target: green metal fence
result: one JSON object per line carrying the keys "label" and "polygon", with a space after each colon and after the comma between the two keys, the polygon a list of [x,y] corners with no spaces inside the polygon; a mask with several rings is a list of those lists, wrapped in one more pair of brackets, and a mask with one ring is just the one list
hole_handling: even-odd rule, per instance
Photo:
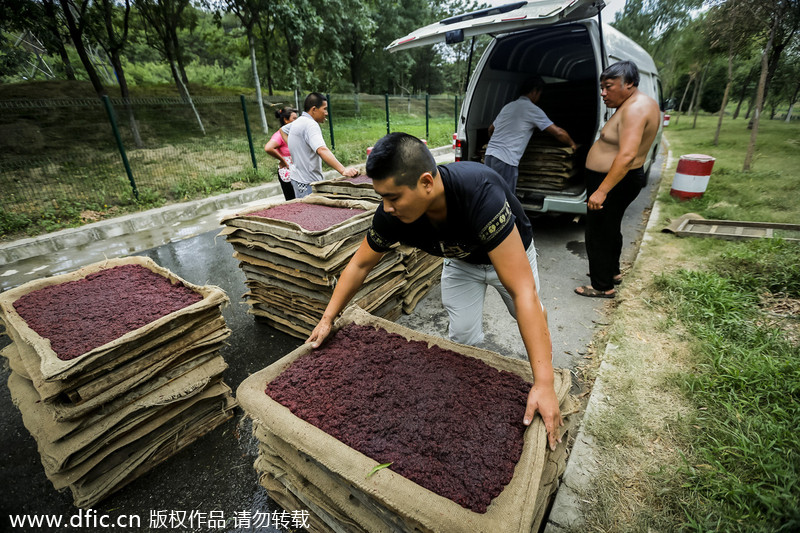
{"label": "green metal fence", "polygon": [[[290,96],[275,96],[265,106],[269,133],[264,134],[255,98],[227,97],[194,97],[193,106],[179,98],[109,99],[107,108],[99,98],[0,101],[0,238],[40,233],[163,204],[222,193],[275,179],[277,163],[265,154],[262,147],[278,126],[274,110],[291,102]],[[367,148],[389,130],[407,132],[428,140],[430,147],[451,143],[456,97],[450,96],[387,97],[383,95],[329,95],[331,122],[322,128],[328,144],[344,164],[363,163]],[[131,124],[134,119],[141,142],[137,145]]]}

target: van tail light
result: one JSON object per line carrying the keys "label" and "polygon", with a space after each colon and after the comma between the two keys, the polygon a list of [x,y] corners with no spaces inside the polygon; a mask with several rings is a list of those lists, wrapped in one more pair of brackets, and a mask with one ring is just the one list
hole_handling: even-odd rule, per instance
{"label": "van tail light", "polygon": [[464,140],[458,139],[454,139],[454,157],[455,161],[461,161],[463,156],[463,151],[462,151],[466,144]]}

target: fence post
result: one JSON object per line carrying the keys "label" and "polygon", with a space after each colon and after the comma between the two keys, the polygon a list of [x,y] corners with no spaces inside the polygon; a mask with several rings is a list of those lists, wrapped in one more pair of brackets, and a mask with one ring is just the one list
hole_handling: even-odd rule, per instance
{"label": "fence post", "polygon": [[257,162],[255,154],[251,131],[246,104],[245,97],[242,93],[240,99],[248,140],[251,157],[253,168],[257,170]]}
{"label": "fence post", "polygon": [[389,100],[389,94],[385,92],[385,106],[386,116],[387,136],[390,132],[390,121]]}
{"label": "fence post", "polygon": [[326,96],[328,103],[328,119],[330,131],[331,143],[331,150],[335,150],[334,130],[333,123],[331,103],[331,98],[329,92]]}
{"label": "fence post", "polygon": [[430,140],[429,139],[430,137],[429,130],[429,114],[430,94],[426,93],[425,107],[426,123],[426,139]]}
{"label": "fence post", "polygon": [[134,197],[138,202],[139,196],[138,189],[135,182],[122,140],[118,128],[114,111],[109,98],[107,95],[103,95],[102,100],[108,115],[117,144],[129,181],[131,185]]}
{"label": "fence post", "polygon": [[458,105],[458,98],[457,93],[454,97],[454,131],[457,132],[458,130],[458,116],[459,112]]}

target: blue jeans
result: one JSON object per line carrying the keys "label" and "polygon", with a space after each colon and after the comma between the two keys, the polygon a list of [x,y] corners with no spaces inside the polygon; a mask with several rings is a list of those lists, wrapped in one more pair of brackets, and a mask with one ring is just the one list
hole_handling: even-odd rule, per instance
{"label": "blue jeans", "polygon": [[[442,302],[449,315],[449,337],[452,341],[464,344],[475,345],[483,342],[482,319],[485,295],[487,286],[492,286],[496,288],[512,316],[516,319],[516,313],[512,298],[499,279],[493,265],[478,265],[455,259],[445,259],[441,279]],[[532,269],[537,292],[541,295],[535,247],[532,241],[526,252]]]}

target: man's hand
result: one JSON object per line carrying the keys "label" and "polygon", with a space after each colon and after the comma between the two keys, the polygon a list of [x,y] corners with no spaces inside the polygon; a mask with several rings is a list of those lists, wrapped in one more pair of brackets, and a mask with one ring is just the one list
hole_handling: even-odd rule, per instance
{"label": "man's hand", "polygon": [[318,348],[330,333],[332,327],[332,323],[329,319],[322,318],[314,329],[309,337],[305,342],[312,344],[312,348]]}
{"label": "man's hand", "polygon": [[358,175],[360,175],[359,174],[358,170],[354,167],[348,167],[343,170],[342,175],[348,177],[354,177]]}
{"label": "man's hand", "polygon": [[601,190],[596,190],[590,197],[587,202],[587,208],[590,210],[597,210],[602,209],[605,200],[607,196],[607,194],[600,191]]}
{"label": "man's hand", "polygon": [[554,451],[557,443],[562,442],[559,433],[559,427],[563,426],[563,420],[560,413],[558,401],[553,386],[538,386],[534,384],[529,392],[524,420],[525,426],[530,425],[537,410],[544,421],[549,443],[550,449]]}

